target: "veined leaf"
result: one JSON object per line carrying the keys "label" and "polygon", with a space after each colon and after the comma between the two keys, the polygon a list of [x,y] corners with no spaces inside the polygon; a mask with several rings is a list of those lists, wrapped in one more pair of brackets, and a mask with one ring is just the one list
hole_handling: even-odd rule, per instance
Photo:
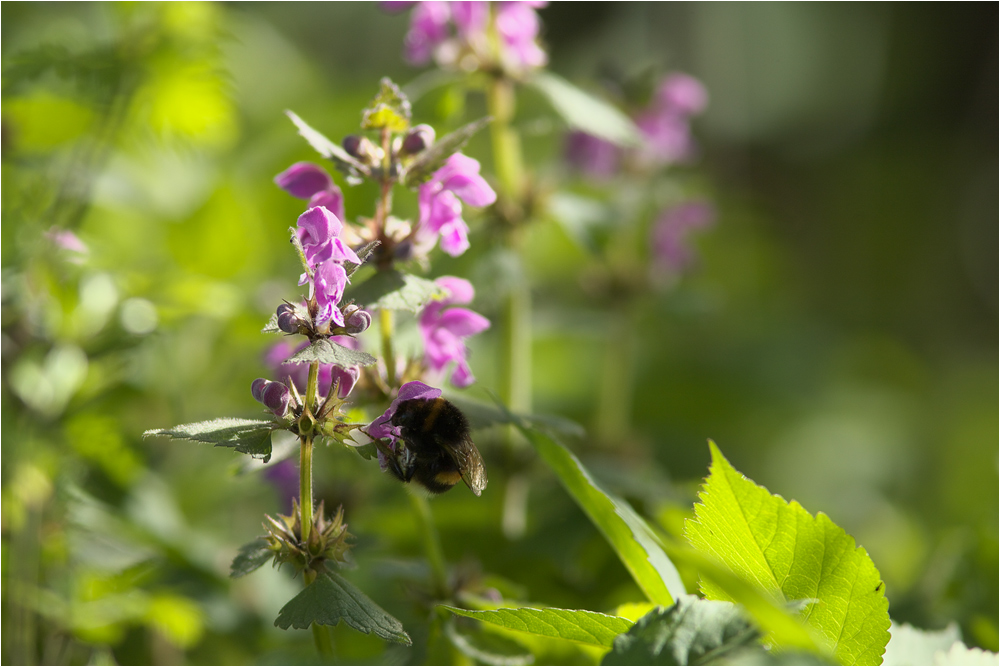
{"label": "veined leaf", "polygon": [[216,446],[235,448],[239,452],[262,458],[267,463],[271,453],[271,434],[276,425],[273,421],[222,418],[213,420],[181,425],[166,429],[147,430],[142,437],[159,436],[166,436],[176,439],[183,439],[212,444]]}
{"label": "veined leaf", "polygon": [[692,595],[680,596],[672,607],[655,609],[640,619],[627,633],[615,638],[612,651],[605,656],[602,665],[700,665],[736,657],[748,651],[763,653],[757,641],[761,634],[747,619],[740,608],[729,602],[702,600]]}
{"label": "veined leaf", "polygon": [[432,174],[444,164],[448,157],[460,150],[471,137],[489,123],[493,118],[485,117],[468,124],[440,138],[432,145],[417,155],[407,167],[402,179],[403,184],[409,187],[414,187],[428,180]]}
{"label": "veined leaf", "polygon": [[615,636],[628,631],[632,624],[629,620],[592,611],[546,608],[542,609],[526,608],[471,611],[444,605],[440,606],[457,615],[468,617],[508,629],[553,638],[563,639],[585,644],[606,648],[611,647]]}
{"label": "veined leaf", "polygon": [[[788,502],[752,482],[732,467],[714,443],[710,442],[712,457],[710,473],[699,495],[700,502],[695,505],[695,519],[686,522],[685,535],[696,549],[721,561],[740,577],[760,588],[780,604],[802,599],[816,602],[807,605],[804,622],[816,631],[823,648],[829,649],[841,664],[880,664],[889,636],[888,604],[880,575],[865,550],[856,546],[855,541],[821,512],[815,518],[796,502]],[[709,599],[731,599],[725,590],[710,580],[702,582],[702,590]]]}
{"label": "veined leaf", "polygon": [[411,641],[400,622],[385,611],[359,589],[334,571],[318,575],[316,580],[288,602],[279,612],[275,625],[283,629],[289,628],[306,629],[312,624],[336,626],[342,619],[351,627],[365,634],[374,634],[384,640],[410,645]]}
{"label": "veined leaf", "polygon": [[292,111],[286,110],[286,114],[297,127],[301,136],[321,155],[333,161],[338,170],[345,174],[349,183],[353,185],[363,182],[361,176],[369,176],[369,170],[366,166],[348,153],[344,149],[310,126]]}
{"label": "veined leaf", "polygon": [[634,147],[640,145],[640,133],[632,121],[622,112],[610,104],[578,88],[564,79],[546,71],[539,71],[532,75],[528,82],[545,96],[556,110],[571,127],[602,138],[624,147]]}
{"label": "veined leaf", "polygon": [[637,584],[651,602],[666,606],[673,604],[675,597],[685,593],[684,585],[673,564],[661,548],[655,535],[646,523],[626,501],[603,490],[577,458],[563,445],[552,437],[518,423],[519,428],[558,477],[566,489],[608,541]]}
{"label": "veined leaf", "polygon": [[434,282],[411,274],[405,274],[395,270],[379,271],[363,282],[348,290],[345,296],[368,309],[409,310],[416,313],[432,300],[444,297],[446,292]]}
{"label": "veined leaf", "polygon": [[335,364],[345,368],[351,366],[367,366],[376,363],[376,358],[369,354],[358,350],[354,350],[338,344],[328,339],[319,339],[283,362],[284,364],[318,362],[322,364]]}
{"label": "veined leaf", "polygon": [[230,577],[237,578],[244,576],[253,572],[264,564],[273,557],[274,553],[268,547],[268,543],[263,539],[258,539],[242,546],[239,550],[237,555],[232,562]]}

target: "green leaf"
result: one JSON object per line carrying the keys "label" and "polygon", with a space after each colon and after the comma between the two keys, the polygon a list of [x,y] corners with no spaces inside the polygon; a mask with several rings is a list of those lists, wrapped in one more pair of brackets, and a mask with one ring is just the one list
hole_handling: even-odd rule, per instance
{"label": "green leaf", "polygon": [[333,161],[337,169],[346,175],[348,183],[355,185],[362,182],[362,177],[371,176],[368,167],[349,154],[340,146],[330,140],[322,134],[311,127],[290,110],[286,110],[286,114],[296,126],[299,132],[320,155]]}
{"label": "green leaf", "polygon": [[284,364],[318,362],[322,364],[335,364],[345,368],[351,366],[368,366],[376,363],[376,358],[369,354],[358,350],[353,350],[324,338],[313,341],[310,345],[283,362]]}
{"label": "green leaf", "polygon": [[385,77],[380,80],[380,90],[373,99],[369,106],[362,111],[361,129],[372,130],[387,129],[393,132],[402,132],[408,129],[411,116],[411,106],[407,97],[391,79]]}
{"label": "green leaf", "polygon": [[616,636],[629,630],[632,624],[629,620],[592,611],[547,608],[543,609],[526,608],[473,611],[442,605],[440,606],[457,615],[472,618],[507,629],[553,638],[563,639],[589,645],[607,648],[611,646]]}
{"label": "green leaf", "polygon": [[606,538],[637,584],[651,602],[665,606],[673,604],[674,598],[685,593],[684,585],[676,569],[661,547],[651,529],[626,501],[603,490],[577,458],[563,445],[552,437],[519,424],[521,431],[559,478],[565,488]]}
{"label": "green leaf", "polygon": [[813,633],[805,624],[801,616],[794,614],[787,604],[780,604],[760,589],[734,574],[730,569],[713,558],[688,547],[682,547],[666,543],[664,547],[673,562],[684,565],[696,570],[704,580],[709,580],[726,592],[728,598],[740,604],[753,618],[756,623],[766,634],[768,643],[787,649],[810,652],[826,659],[813,637]]}
{"label": "green leaf", "polygon": [[328,572],[319,575],[316,580],[288,602],[279,613],[274,625],[286,630],[290,627],[305,629],[312,624],[336,626],[342,619],[351,627],[365,634],[374,634],[384,640],[410,645],[411,641],[400,622],[380,607],[359,589],[335,572]]}
{"label": "green leaf", "polygon": [[[741,609],[732,603],[702,600],[694,596],[680,596],[672,607],[655,609],[643,617],[626,633],[615,638],[612,651],[605,656],[602,665],[701,665],[735,656],[754,649],[764,653],[757,643],[760,633],[745,617]],[[745,659],[731,664],[746,664]]]}
{"label": "green leaf", "polygon": [[489,117],[483,117],[464,126],[440,138],[432,145],[417,155],[407,167],[401,179],[402,184],[408,187],[416,187],[430,178],[434,171],[440,168],[449,157],[461,149],[472,136],[488,124],[493,119]]}
{"label": "green leaf", "polygon": [[268,543],[263,539],[258,539],[242,546],[232,561],[230,577],[234,578],[238,578],[251,573],[265,564],[275,554],[268,547]]}
{"label": "green leaf", "polygon": [[368,443],[360,446],[351,446],[350,448],[359,454],[364,460],[371,460],[377,456],[378,452],[376,446],[372,443]]}
{"label": "green leaf", "polygon": [[453,645],[465,655],[484,664],[491,665],[527,665],[533,663],[534,657],[530,651],[514,640],[500,635],[466,629],[459,628],[454,617],[449,617],[443,625],[444,634]]}
{"label": "green leaf", "polygon": [[431,300],[443,298],[446,294],[444,289],[432,281],[410,274],[405,274],[395,270],[375,272],[370,278],[347,291],[346,297],[368,309],[401,310],[409,310],[415,313],[420,311]]}
{"label": "green leaf", "polygon": [[599,200],[580,196],[567,192],[556,192],[549,198],[549,210],[554,218],[563,228],[569,237],[582,248],[595,255],[599,250],[598,232],[608,226],[609,221],[613,219],[613,214],[610,208]]}
{"label": "green leaf", "polygon": [[[779,603],[797,600],[810,600],[805,616],[807,625],[816,630],[823,648],[829,649],[841,664],[880,664],[889,636],[888,604],[880,575],[865,550],[856,546],[854,540],[822,513],[813,517],[795,501],[789,503],[749,480],[731,466],[714,443],[710,442],[712,457],[710,473],[699,495],[700,503],[695,505],[695,519],[686,522],[685,536],[696,549],[721,561],[740,577],[757,586]],[[709,599],[731,599],[723,589],[711,581],[703,581],[702,590]]]}
{"label": "green leaf", "polygon": [[[378,240],[374,240],[365,245],[356,252],[357,255],[363,264],[372,253],[382,242]],[[347,276],[351,277],[354,273],[361,265],[348,261],[344,261],[343,263]]]}
{"label": "green leaf", "polygon": [[538,71],[528,80],[528,84],[540,91],[569,125],[574,128],[602,138],[624,147],[637,147],[640,143],[640,133],[630,118],[615,107],[578,88],[564,79],[546,71]]}
{"label": "green leaf", "polygon": [[239,452],[262,458],[267,463],[271,453],[271,432],[277,425],[271,421],[253,420],[230,418],[223,418],[213,420],[181,425],[167,429],[147,430],[142,437],[159,436],[166,436],[176,439],[182,439],[213,444],[217,446],[234,448]]}

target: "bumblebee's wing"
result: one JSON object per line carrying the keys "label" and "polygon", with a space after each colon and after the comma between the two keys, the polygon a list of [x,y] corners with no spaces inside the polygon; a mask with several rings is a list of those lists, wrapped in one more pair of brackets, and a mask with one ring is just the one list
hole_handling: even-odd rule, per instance
{"label": "bumblebee's wing", "polygon": [[488,482],[487,475],[482,457],[471,438],[466,437],[456,442],[450,443],[440,442],[441,446],[446,450],[456,463],[463,480],[475,495],[479,496],[486,487]]}

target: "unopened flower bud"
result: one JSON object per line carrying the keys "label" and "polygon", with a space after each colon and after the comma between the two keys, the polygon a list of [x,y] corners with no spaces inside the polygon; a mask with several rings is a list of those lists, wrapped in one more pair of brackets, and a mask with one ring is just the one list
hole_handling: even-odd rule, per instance
{"label": "unopened flower bud", "polygon": [[360,377],[360,370],[355,366],[344,368],[336,365],[332,367],[332,380],[335,382],[339,381],[338,390],[338,397],[343,400],[347,397]]}
{"label": "unopened flower bud", "polygon": [[283,384],[276,382],[271,382],[263,389],[261,402],[278,417],[284,416],[288,408],[291,401],[291,397],[289,389]]}
{"label": "unopened flower bud", "polygon": [[363,332],[369,328],[372,321],[372,317],[370,313],[362,309],[358,309],[352,313],[345,323],[345,328],[348,334],[358,334]]}
{"label": "unopened flower bud", "polygon": [[277,318],[277,325],[280,330],[286,333],[293,334],[298,333],[299,319],[292,307],[287,304],[283,304],[276,310]]}
{"label": "unopened flower bud", "polygon": [[406,135],[402,145],[402,150],[407,154],[413,155],[421,152],[433,144],[436,136],[435,130],[430,126],[423,123],[412,128]]}
{"label": "unopened flower bud", "polygon": [[358,135],[348,135],[342,141],[342,145],[346,152],[352,156],[360,160],[369,164],[373,164],[379,162],[381,158],[381,151],[366,137]]}
{"label": "unopened flower bud", "polygon": [[256,378],[251,385],[251,392],[254,399],[259,402],[263,402],[263,390],[269,383],[269,381],[263,378]]}
{"label": "unopened flower bud", "polygon": [[413,254],[413,245],[412,241],[404,240],[397,245],[394,250],[394,257],[397,261],[404,262],[410,260]]}

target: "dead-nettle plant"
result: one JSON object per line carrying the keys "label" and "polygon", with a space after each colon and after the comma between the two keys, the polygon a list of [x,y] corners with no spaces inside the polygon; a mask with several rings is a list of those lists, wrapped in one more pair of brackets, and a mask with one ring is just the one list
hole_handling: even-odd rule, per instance
{"label": "dead-nettle plant", "polygon": [[[276,626],[313,629],[318,649],[327,652],[331,641],[323,626],[344,621],[353,628],[394,642],[411,643],[401,624],[336,571],[349,557],[351,542],[342,507],[328,516],[322,503],[314,506],[312,484],[313,456],[317,442],[345,445],[403,482],[413,482],[429,494],[442,493],[462,480],[478,496],[486,488],[487,478],[482,458],[472,441],[467,418],[434,387],[447,377],[454,386],[466,387],[474,382],[464,340],[490,327],[487,318],[461,306],[474,300],[473,286],[464,279],[445,276],[432,281],[397,267],[428,265],[430,252],[437,246],[450,255],[460,255],[470,246],[462,204],[483,208],[495,202],[495,192],[479,173],[479,162],[458,152],[469,138],[489,122],[485,117],[439,139],[430,125],[412,125],[410,102],[394,83],[383,78],[377,95],[362,113],[360,133],[335,144],[290,111],[288,115],[303,137],[353,185],[369,179],[380,187],[372,216],[346,224],[343,194],[321,165],[299,161],[274,178],[278,187],[308,203],[289,236],[303,268],[298,282],[307,292],[300,300],[282,302],[262,332],[306,339],[283,362],[284,371],[276,381],[260,378],[252,382],[251,395],[271,413],[267,419],[219,419],[145,432],[147,436],[158,435],[228,447],[268,463],[272,455],[272,435],[277,431],[290,431],[299,441],[299,485],[290,516],[264,517],[265,534],[241,548],[232,565],[232,577],[246,576],[270,560],[302,574],[305,589],[280,610]],[[424,351],[422,358],[403,359],[394,350],[394,311],[416,313]],[[419,215],[415,221],[393,216],[393,192],[396,186],[418,191]],[[439,545],[428,545],[436,597],[449,600],[447,576]],[[380,321],[380,359],[362,349],[356,336],[369,328],[375,316]],[[383,409],[389,407],[370,423],[351,422],[345,406]],[[417,513],[429,536],[434,534],[425,497],[413,495]],[[352,284],[363,266],[368,278]]]}

